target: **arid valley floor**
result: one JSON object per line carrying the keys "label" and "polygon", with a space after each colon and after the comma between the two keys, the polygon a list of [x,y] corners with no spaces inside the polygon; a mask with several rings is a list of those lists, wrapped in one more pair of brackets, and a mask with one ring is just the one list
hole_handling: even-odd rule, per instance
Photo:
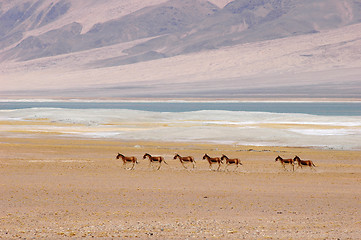
{"label": "arid valley floor", "polygon": [[[265,1],[227,0],[92,0],[0,0],[0,239],[288,239],[361,239],[361,0],[279,0]],[[219,157],[225,154],[231,158],[239,158],[243,164],[235,170],[233,166],[210,169],[203,157],[204,153]],[[315,169],[283,166],[274,160],[278,155],[285,158],[299,157],[314,161]],[[133,171],[116,158],[117,153],[136,157],[139,162]],[[193,156],[196,161],[195,169],[189,163],[186,169],[172,157],[176,154]],[[164,157],[168,164],[150,165],[148,159],[142,159],[145,153]],[[239,105],[229,109],[221,107],[198,107],[208,102]],[[200,105],[195,109],[181,107],[173,112],[176,103]],[[263,107],[247,109],[239,106],[253,101]],[[297,101],[302,112],[282,103]],[[134,103],[133,107],[118,107],[121,102]],[[163,106],[152,111],[149,106],[156,103]],[[265,105],[276,103],[275,112]]]}
{"label": "arid valley floor", "polygon": [[[105,140],[55,138],[50,135],[36,138],[17,138],[1,137],[0,142],[0,239],[43,239],[90,238],[115,239],[119,238],[186,239],[357,239],[361,237],[360,207],[361,203],[361,153],[357,151],[318,150],[306,148],[260,147],[183,143],[149,142],[124,142]],[[220,171],[210,171],[206,160],[201,160],[204,153],[214,156],[227,155],[240,158],[243,164],[235,171],[231,165],[226,172],[223,165]],[[275,157],[279,155],[290,158],[296,155],[313,160],[317,167],[313,170],[305,168],[295,168],[294,173],[289,165],[285,171]],[[139,162],[134,170],[124,169],[121,162],[114,158],[118,152],[136,156]],[[198,164],[194,170],[190,165],[185,170],[178,160],[172,160],[175,153],[194,156]],[[167,162],[157,171],[157,165],[149,166],[148,160],[143,160],[142,155],[147,152],[156,155],[162,155]]]}

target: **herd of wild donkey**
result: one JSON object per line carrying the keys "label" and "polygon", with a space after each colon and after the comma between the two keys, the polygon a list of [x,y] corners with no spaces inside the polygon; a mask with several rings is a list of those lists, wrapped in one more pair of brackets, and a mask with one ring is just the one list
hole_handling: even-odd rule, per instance
{"label": "herd of wild donkey", "polygon": [[[226,165],[225,169],[226,171],[229,165],[235,165],[235,171],[239,165],[242,165],[241,161],[237,158],[233,158],[231,159],[226,156],[223,153],[222,157],[211,157],[207,154],[203,155],[203,160],[207,160],[209,164],[209,168],[212,170],[212,164],[218,164],[217,172],[219,170],[224,160]],[[297,162],[298,167],[307,166],[311,168],[316,167],[311,160],[301,160],[297,155],[292,159],[284,159],[278,155],[274,161],[280,161],[284,169],[286,169],[286,164],[291,165],[294,172],[294,167]],[[131,170],[135,168],[135,164],[138,163],[137,158],[133,156],[128,157],[118,153],[115,159],[122,159],[124,168],[126,165],[126,163],[132,163]],[[149,166],[155,162],[159,163],[157,170],[159,170],[163,161],[166,165],[167,164],[162,156],[152,156],[148,153],[144,153],[143,159],[149,158]],[[183,157],[176,153],[173,159],[179,159],[183,167],[187,169],[184,163],[192,163],[194,169],[196,163],[193,156],[189,156]]]}

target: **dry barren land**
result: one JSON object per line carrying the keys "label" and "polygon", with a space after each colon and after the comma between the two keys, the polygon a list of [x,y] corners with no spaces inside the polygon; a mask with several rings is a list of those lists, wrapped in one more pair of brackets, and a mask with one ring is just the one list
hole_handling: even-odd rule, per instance
{"label": "dry barren land", "polygon": [[[4,137],[0,140],[0,239],[51,239],[86,238],[118,239],[122,238],[155,239],[311,239],[361,239],[361,221],[360,216],[361,194],[361,153],[357,151],[349,151],[317,150],[305,148],[260,147],[181,143],[103,141],[99,140],[54,138],[46,137],[21,139]],[[208,164],[202,157],[205,153],[214,156],[226,155],[240,158],[243,164],[234,171],[234,166],[229,166],[226,172],[224,164],[220,171],[210,170]],[[306,168],[295,168],[294,173],[288,165],[285,171],[275,159],[279,155],[286,157],[301,156],[301,158],[313,160],[317,167],[313,170]],[[139,162],[134,170],[124,169],[121,162],[115,159],[117,152],[136,156]],[[146,152],[164,157],[168,165],[164,164],[159,170],[141,157]],[[197,163],[195,170],[188,164],[186,169],[173,157],[176,152],[182,155],[193,155]]]}

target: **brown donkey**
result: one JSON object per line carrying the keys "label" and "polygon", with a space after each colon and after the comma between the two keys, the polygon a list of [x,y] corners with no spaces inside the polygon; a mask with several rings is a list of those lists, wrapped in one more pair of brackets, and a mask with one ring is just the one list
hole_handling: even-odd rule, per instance
{"label": "brown donkey", "polygon": [[294,161],[291,157],[291,159],[283,159],[283,158],[279,156],[277,157],[276,157],[275,161],[278,161],[279,160],[286,171],[285,163],[286,164],[290,164],[292,167],[294,172]]}
{"label": "brown donkey", "polygon": [[175,159],[179,158],[180,161],[185,169],[187,169],[185,165],[184,166],[184,162],[191,162],[193,164],[193,168],[195,168],[195,163],[196,163],[193,157],[191,156],[182,157],[178,154],[176,154],[173,159]]}
{"label": "brown donkey", "polygon": [[227,169],[229,165],[234,164],[236,165],[236,169],[235,167],[234,171],[239,167],[237,166],[242,165],[241,161],[237,158],[235,158],[231,159],[227,157],[227,156],[223,154],[221,158],[221,161],[226,160],[226,168],[224,169],[229,170]]}
{"label": "brown donkey", "polygon": [[203,156],[203,160],[206,159],[209,163],[209,167],[211,171],[212,169],[212,164],[217,163],[218,163],[218,166],[217,171],[219,170],[222,162],[220,158],[218,157],[211,158],[211,157],[206,154]]}
{"label": "brown donkey", "polygon": [[299,165],[297,166],[302,168],[302,166],[309,166],[312,170],[315,166],[316,167],[311,160],[302,160],[296,155],[293,160],[296,162],[296,160],[298,164]]}
{"label": "brown donkey", "polygon": [[163,162],[166,164],[167,164],[162,156],[151,156],[150,154],[146,153],[145,155],[144,153],[143,159],[147,159],[145,158],[148,157],[150,161],[149,165],[150,167],[151,163],[155,162],[159,162],[159,166],[157,170],[159,170],[161,166],[162,161]]}
{"label": "brown donkey", "polygon": [[127,157],[119,153],[118,154],[116,157],[116,159],[118,159],[122,158],[124,168],[127,162],[133,163],[131,170],[133,170],[135,166],[136,163],[138,163],[137,160],[137,158],[133,156],[129,157]]}

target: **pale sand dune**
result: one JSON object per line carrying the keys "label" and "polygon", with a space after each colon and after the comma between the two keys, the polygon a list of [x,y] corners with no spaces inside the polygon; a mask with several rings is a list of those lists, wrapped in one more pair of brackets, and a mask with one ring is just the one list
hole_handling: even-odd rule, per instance
{"label": "pale sand dune", "polygon": [[[131,238],[182,239],[188,238],[231,239],[262,239],[266,238],[285,239],[356,239],[361,238],[359,212],[361,197],[360,187],[361,161],[360,152],[344,151],[322,151],[302,148],[258,147],[179,143],[101,141],[97,140],[65,139],[44,137],[32,139],[16,138],[0,138],[0,238],[8,239],[21,238],[41,238],[48,239],[71,238],[94,238],[117,239]],[[212,156],[226,154],[231,157],[239,157],[243,164],[236,172],[230,171],[209,171],[207,163],[201,159],[205,152]],[[315,170],[296,168],[295,172],[283,170],[280,164],[274,160],[277,155],[292,157],[297,154],[303,158],[312,159],[317,166]],[[163,165],[160,171],[148,167],[148,162],[141,157],[145,152],[164,156],[169,165]],[[125,170],[115,156],[117,152],[136,156],[140,162],[133,171]],[[173,157],[175,152],[184,155],[193,155],[197,162],[196,170],[186,170]]]}

